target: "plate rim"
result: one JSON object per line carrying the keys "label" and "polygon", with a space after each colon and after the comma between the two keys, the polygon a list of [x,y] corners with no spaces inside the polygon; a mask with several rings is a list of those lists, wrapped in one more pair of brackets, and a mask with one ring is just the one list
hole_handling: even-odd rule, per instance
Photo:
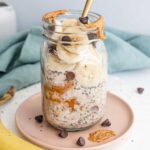
{"label": "plate rim", "polygon": [[41,92],[39,92],[35,94],[31,96],[30,96],[23,101],[19,106],[16,111],[15,116],[15,121],[17,128],[21,134],[22,134],[24,138],[28,140],[29,142],[31,141],[32,143],[41,147],[42,146],[47,149],[48,147],[48,149],[57,150],[77,150],[81,149],[86,150],[94,150],[100,148],[104,148],[109,146],[115,143],[116,143],[124,137],[128,135],[133,127],[135,118],[134,115],[133,109],[131,107],[129,103],[119,96],[117,96],[117,95],[110,92],[107,92],[107,94],[109,94],[115,97],[120,101],[126,105],[126,106],[130,111],[131,116],[132,120],[131,119],[130,124],[126,131],[121,135],[113,140],[110,141],[106,143],[99,145],[90,147],[74,148],[70,148],[60,147],[52,145],[49,145],[44,143],[37,139],[36,141],[30,136],[25,132],[21,130],[17,120],[17,114],[19,113],[17,113],[20,107],[27,101],[32,98],[37,96],[41,96]]}

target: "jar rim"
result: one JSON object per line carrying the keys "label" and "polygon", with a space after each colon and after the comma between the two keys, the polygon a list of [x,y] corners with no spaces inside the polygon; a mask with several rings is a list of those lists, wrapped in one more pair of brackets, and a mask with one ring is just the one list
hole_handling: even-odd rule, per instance
{"label": "jar rim", "polygon": [[[48,26],[51,27],[57,28],[62,27],[62,25],[55,24],[51,22],[46,22],[44,19],[43,23],[44,21],[43,27],[44,31],[43,34],[45,38],[50,39],[54,42],[56,42],[54,38],[53,40],[50,36],[49,38],[49,34],[53,34],[54,33],[60,35],[74,35],[79,34],[77,35],[82,36],[93,33],[97,35],[97,33],[98,29],[96,28],[86,28],[86,29],[85,31],[85,27],[80,25],[72,26],[65,26],[63,25],[63,27],[73,27],[79,29],[84,30],[84,32],[76,33],[72,32],[72,33],[63,32],[48,30],[47,28]],[[68,12],[64,14],[57,17],[58,19],[58,20],[62,21],[68,17],[72,16],[73,17],[68,19],[74,19],[76,18],[77,20],[80,16],[81,18],[82,11],[80,10],[69,10]],[[97,21],[97,20],[101,15],[97,13],[90,11],[88,14],[89,19],[91,22],[91,18],[95,20],[92,20],[92,22]],[[101,40],[98,37],[94,39],[89,39],[88,41],[89,45],[91,42],[95,42]],[[76,44],[80,44],[83,42],[79,43],[81,42],[72,42],[72,43]],[[61,41],[59,41],[63,43],[65,42]],[[70,42],[66,42],[64,43],[68,43]]]}
{"label": "jar rim", "polygon": [[[82,11],[80,10],[69,10],[68,12],[64,14],[57,17],[57,18],[62,17],[66,18],[63,16],[68,16],[75,15],[73,16],[77,15],[79,19],[80,16],[81,18]],[[91,11],[88,13],[89,21],[91,17],[95,18],[95,22],[101,15],[99,14]],[[62,27],[62,25],[59,25],[57,23],[57,25],[53,23],[49,22],[49,23],[43,20],[44,24],[43,25],[44,30],[46,26],[47,25],[57,27]],[[85,32],[95,32],[98,30],[95,28],[90,28]],[[78,28],[82,29],[83,27],[79,25],[75,25],[77,26],[73,26],[74,27],[74,28]],[[55,31],[55,33],[61,34],[60,33],[62,32]],[[64,26],[63,24],[64,27],[72,27],[72,26]],[[64,33],[67,34],[73,34],[71,33]]]}

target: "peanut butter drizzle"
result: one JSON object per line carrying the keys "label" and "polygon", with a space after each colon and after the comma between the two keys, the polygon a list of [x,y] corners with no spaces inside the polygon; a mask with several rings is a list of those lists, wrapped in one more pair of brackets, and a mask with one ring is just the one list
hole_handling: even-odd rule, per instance
{"label": "peanut butter drizzle", "polygon": [[47,13],[43,16],[43,20],[48,23],[49,23],[50,18],[51,19],[53,24],[55,21],[55,17],[62,15],[68,12],[68,10],[58,10],[56,11],[55,11]]}
{"label": "peanut butter drizzle", "polygon": [[56,92],[60,94],[61,96],[63,94],[73,86],[73,83],[69,82],[63,86],[52,86],[52,89],[50,89],[54,92]]}
{"label": "peanut butter drizzle", "polygon": [[[94,22],[86,24],[85,25],[84,23],[85,27],[93,29],[91,28],[95,28],[98,29],[98,33],[97,33],[99,38],[102,40],[105,40],[106,38],[106,36],[105,36],[103,31],[105,26],[105,22],[103,17],[101,15],[98,20]],[[43,20],[48,23],[49,23],[50,19],[52,22],[53,23],[55,23],[55,18],[58,16],[63,15],[68,12],[70,11],[68,10],[59,10],[55,11],[46,13],[43,17]]]}
{"label": "peanut butter drizzle", "polygon": [[98,130],[94,132],[89,134],[88,140],[89,140],[93,142],[99,142],[97,143],[102,142],[109,139],[109,138],[113,138],[111,137],[116,136],[115,132],[111,130]]}
{"label": "peanut butter drizzle", "polygon": [[103,17],[101,15],[98,20],[94,22],[86,24],[85,23],[85,27],[90,28],[94,28],[98,29],[98,33],[97,33],[99,38],[102,40],[105,40],[106,38],[105,34],[104,33],[105,22]]}
{"label": "peanut butter drizzle", "polygon": [[50,86],[47,84],[44,85],[44,87],[46,98],[53,102],[60,103],[61,103],[61,98],[55,98],[53,97],[55,93],[59,93],[57,94],[62,95],[67,91],[73,86],[73,82],[69,82],[67,83],[63,86],[59,86],[55,85]]}
{"label": "peanut butter drizzle", "polygon": [[53,94],[55,92],[60,93],[58,94],[62,95],[73,86],[73,83],[71,82],[66,83],[64,86],[59,86],[55,85],[49,86],[46,84],[44,86],[45,91],[48,92],[52,93]]}
{"label": "peanut butter drizzle", "polygon": [[75,101],[77,101],[73,98],[71,99],[70,99],[64,102],[68,104],[72,111],[74,111]]}
{"label": "peanut butter drizzle", "polygon": [[[55,85],[51,86],[51,87],[47,84],[44,85],[45,95],[46,93],[46,98],[51,101],[56,103],[60,103],[62,102],[61,98],[55,98],[52,96],[56,93],[55,92],[61,95],[62,95],[67,91],[73,86],[73,82],[69,82],[67,83],[63,86],[53,86]],[[77,103],[75,98],[71,98],[69,99],[64,101],[64,103],[67,103],[69,108],[72,110],[70,111],[74,111],[75,104],[77,104]]]}

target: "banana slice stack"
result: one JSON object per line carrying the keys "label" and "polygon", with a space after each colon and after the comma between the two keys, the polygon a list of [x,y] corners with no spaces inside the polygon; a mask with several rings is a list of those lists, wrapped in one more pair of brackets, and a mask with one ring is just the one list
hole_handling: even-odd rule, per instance
{"label": "banana slice stack", "polygon": [[[80,28],[80,24],[81,24],[78,20],[74,19],[70,19],[68,20],[64,20],[61,24],[62,26],[61,31],[62,33],[55,39],[57,40],[56,47],[56,53],[54,54],[48,54],[48,68],[53,71],[63,71],[61,72],[68,71],[73,71],[75,72],[77,81],[83,86],[87,87],[96,86],[99,84],[103,77],[103,70],[101,69],[102,63],[102,57],[92,45],[93,44],[88,44],[89,40],[87,35],[85,31],[83,31],[83,27]],[[68,44],[65,44],[68,42],[62,40],[65,35],[66,37],[66,34],[69,39]]]}

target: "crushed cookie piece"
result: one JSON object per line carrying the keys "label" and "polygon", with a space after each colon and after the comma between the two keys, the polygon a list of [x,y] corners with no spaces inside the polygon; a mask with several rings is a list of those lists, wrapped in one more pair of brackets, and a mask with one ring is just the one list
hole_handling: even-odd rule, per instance
{"label": "crushed cookie piece", "polygon": [[117,135],[116,134],[114,131],[110,130],[98,130],[94,132],[89,134],[88,140],[94,142],[99,142],[97,143],[105,141]]}
{"label": "crushed cookie piece", "polygon": [[13,86],[11,86],[7,92],[1,97],[0,98],[0,105],[4,104],[13,98],[16,92],[16,88]]}

